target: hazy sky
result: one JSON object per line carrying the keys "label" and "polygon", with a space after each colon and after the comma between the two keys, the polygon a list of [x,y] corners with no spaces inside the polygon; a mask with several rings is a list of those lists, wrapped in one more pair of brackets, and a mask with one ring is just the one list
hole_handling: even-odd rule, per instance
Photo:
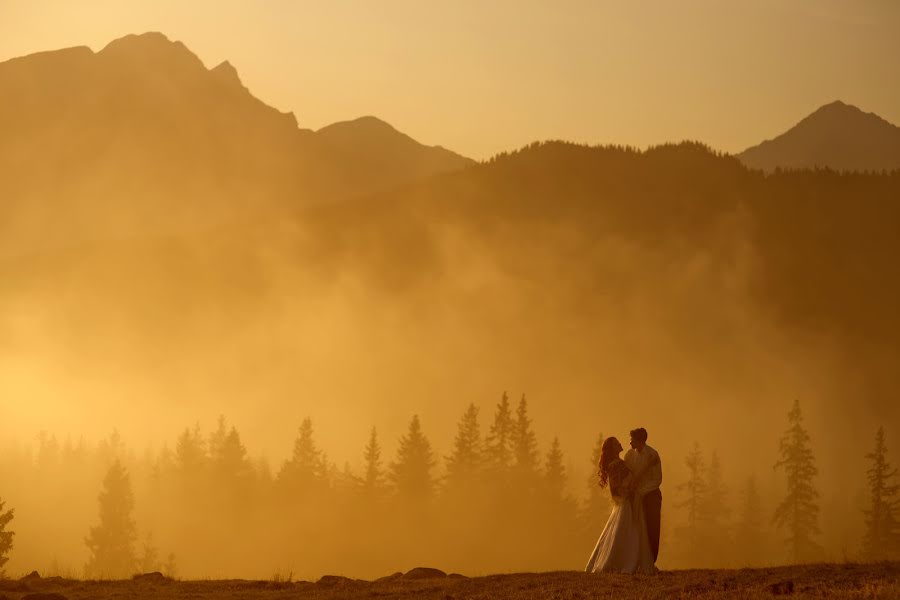
{"label": "hazy sky", "polygon": [[592,143],[650,144],[696,138],[731,153],[780,133],[819,106],[839,98],[900,124],[900,3],[895,0],[558,0],[553,2],[526,0],[357,0],[0,0],[0,60],[48,49],[85,44],[96,50],[124,34],[156,30],[185,43],[210,67],[226,59],[236,66],[245,84],[263,101],[295,114],[301,126],[313,128],[367,114],[376,115],[423,142],[442,145],[479,159],[538,139],[559,138]]}

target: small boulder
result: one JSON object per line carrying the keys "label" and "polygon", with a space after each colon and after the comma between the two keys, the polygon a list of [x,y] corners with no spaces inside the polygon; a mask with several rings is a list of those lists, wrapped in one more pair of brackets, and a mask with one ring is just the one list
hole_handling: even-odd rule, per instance
{"label": "small boulder", "polygon": [[419,567],[412,569],[403,575],[403,579],[428,579],[443,578],[448,577],[446,573],[438,569],[425,567]]}
{"label": "small boulder", "polygon": [[148,572],[150,573],[135,574],[132,579],[135,581],[144,582],[158,583],[167,581],[168,578],[160,572]]}
{"label": "small boulder", "polygon": [[354,582],[353,580],[344,576],[330,575],[323,576],[316,582],[318,585],[329,586],[341,585]]}
{"label": "small boulder", "polygon": [[770,585],[769,590],[772,595],[790,595],[794,593],[794,582],[791,580],[787,580],[779,582]]}

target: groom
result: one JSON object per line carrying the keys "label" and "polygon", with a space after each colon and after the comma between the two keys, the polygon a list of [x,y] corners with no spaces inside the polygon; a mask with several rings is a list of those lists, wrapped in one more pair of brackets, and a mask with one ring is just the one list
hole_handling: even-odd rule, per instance
{"label": "groom", "polygon": [[635,495],[642,503],[646,522],[650,548],[655,562],[659,551],[662,494],[659,489],[662,481],[661,463],[657,451],[646,444],[648,435],[646,429],[640,428],[630,431],[631,443],[631,448],[625,455],[624,460],[633,473],[640,473],[635,490]]}

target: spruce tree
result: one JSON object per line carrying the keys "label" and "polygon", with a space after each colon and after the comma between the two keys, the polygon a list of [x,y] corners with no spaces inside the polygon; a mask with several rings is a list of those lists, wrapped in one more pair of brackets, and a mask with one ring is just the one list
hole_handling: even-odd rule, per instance
{"label": "spruce tree", "polygon": [[539,501],[543,499],[543,507],[538,504],[536,514],[545,514],[548,522],[544,525],[554,532],[555,539],[575,533],[576,527],[577,508],[575,501],[567,491],[567,484],[568,478],[564,464],[564,458],[558,437],[554,437],[545,458],[543,477],[543,494],[536,495],[535,499]]}
{"label": "spruce tree", "polygon": [[446,480],[448,489],[458,491],[465,491],[479,478],[483,459],[483,453],[480,428],[478,421],[478,409],[474,404],[470,404],[460,420],[454,442],[453,453],[446,458],[447,470]]}
{"label": "spruce tree", "polygon": [[887,450],[883,427],[879,427],[876,437],[874,451],[865,455],[872,461],[867,473],[869,488],[869,506],[865,511],[865,532],[863,540],[863,556],[869,560],[878,560],[891,559],[900,556],[900,521],[898,515],[900,485],[896,484],[897,469],[892,467],[887,460]]}
{"label": "spruce tree", "polygon": [[87,576],[97,578],[123,578],[131,575],[136,567],[135,542],[137,538],[136,524],[133,519],[134,499],[129,474],[117,459],[109,469],[103,481],[103,488],[98,498],[99,504],[99,524],[91,528],[88,536],[85,540],[91,555],[85,569]]}
{"label": "spruce tree", "polygon": [[290,488],[293,493],[299,493],[308,492],[320,487],[326,477],[327,461],[323,452],[316,446],[313,435],[313,427],[311,419],[307,417],[302,422],[295,440],[291,457],[283,466],[278,479]]}
{"label": "spruce tree", "polygon": [[365,473],[362,483],[363,492],[370,496],[375,496],[379,495],[384,485],[384,472],[382,468],[381,455],[382,451],[378,440],[376,427],[372,427],[369,439],[364,451]]}
{"label": "spruce tree", "polygon": [[159,557],[159,553],[158,549],[153,542],[153,536],[149,532],[144,538],[140,555],[137,560],[138,570],[143,573],[147,573],[161,571],[162,565]]}
{"label": "spruce tree", "polygon": [[712,528],[721,531],[730,513],[727,503],[728,490],[725,484],[720,460],[717,452],[713,451],[707,472],[706,493],[704,499],[702,512],[704,521]]}
{"label": "spruce tree", "polygon": [[702,500],[700,529],[704,540],[704,563],[710,565],[721,565],[725,563],[729,552],[733,546],[730,542],[730,534],[728,520],[730,513],[727,501],[728,491],[725,484],[720,460],[717,452],[713,451],[706,474],[705,494]]}
{"label": "spruce tree", "polygon": [[435,461],[430,443],[423,433],[418,415],[413,415],[407,433],[401,437],[396,459],[390,465],[390,478],[400,498],[408,500],[425,500],[432,494],[433,484],[431,470],[435,466]]}
{"label": "spruce tree", "polygon": [[678,485],[678,490],[683,494],[683,500],[675,506],[685,509],[687,518],[683,537],[688,554],[688,559],[692,561],[697,559],[702,546],[702,523],[703,511],[707,490],[706,467],[700,448],[696,441],[691,451],[685,459],[685,464],[688,470],[688,480]]}
{"label": "spruce tree", "polygon": [[8,556],[13,546],[13,539],[16,533],[7,528],[14,517],[14,510],[10,509],[4,512],[5,503],[0,497],[0,578],[5,574],[4,568],[9,559]]}
{"label": "spruce tree", "polygon": [[191,477],[197,477],[202,471],[207,459],[205,443],[198,424],[193,430],[186,428],[179,437],[176,443],[175,454],[175,463],[177,468],[184,476]]}
{"label": "spruce tree", "polygon": [[538,453],[536,436],[531,427],[531,420],[528,415],[526,396],[523,394],[518,405],[516,413],[516,419],[513,425],[513,435],[512,444],[514,461],[513,466],[520,487],[527,489],[532,484],[538,469]]}
{"label": "spruce tree", "polygon": [[788,415],[789,427],[780,441],[779,452],[780,457],[773,468],[783,469],[786,476],[787,493],[783,501],[778,505],[773,516],[773,521],[779,528],[786,529],[788,534],[786,541],[792,559],[796,562],[809,559],[816,555],[820,548],[812,539],[819,531],[818,523],[819,507],[817,503],[818,493],[813,484],[813,479],[818,473],[810,446],[810,438],[802,423],[802,414],[798,400]]}
{"label": "spruce tree", "polygon": [[735,534],[735,547],[737,551],[737,559],[740,566],[759,564],[766,554],[762,505],[755,478],[751,476],[747,481],[743,489],[742,498]]}
{"label": "spruce tree", "polygon": [[566,494],[565,489],[567,480],[567,476],[563,462],[563,457],[558,436],[554,438],[546,457],[544,475],[545,482],[549,497],[553,501],[564,501]]}
{"label": "spruce tree", "polygon": [[208,447],[208,452],[210,457],[214,458],[219,455],[228,433],[227,423],[224,415],[219,415],[217,422],[217,428],[210,436]]}
{"label": "spruce tree", "polygon": [[510,468],[513,452],[513,432],[514,426],[507,394],[504,392],[495,412],[494,419],[485,443],[485,459],[488,467],[495,472],[495,477],[503,474]]}
{"label": "spruce tree", "polygon": [[252,469],[247,456],[247,452],[235,427],[232,427],[226,435],[217,449],[217,453],[213,456],[215,472],[222,484],[239,484],[246,481],[247,477],[251,474]]}

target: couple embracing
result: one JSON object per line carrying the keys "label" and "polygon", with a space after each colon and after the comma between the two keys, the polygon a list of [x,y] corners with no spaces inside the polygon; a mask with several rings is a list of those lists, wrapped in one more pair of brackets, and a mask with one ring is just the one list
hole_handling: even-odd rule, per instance
{"label": "couple embracing", "polygon": [[599,482],[601,487],[609,487],[613,505],[610,516],[586,567],[586,572],[657,573],[655,564],[659,551],[661,504],[662,497],[659,489],[662,479],[661,464],[659,454],[647,444],[647,432],[643,427],[630,431],[631,447],[623,459],[619,456],[624,448],[614,436],[604,440],[599,463]]}

